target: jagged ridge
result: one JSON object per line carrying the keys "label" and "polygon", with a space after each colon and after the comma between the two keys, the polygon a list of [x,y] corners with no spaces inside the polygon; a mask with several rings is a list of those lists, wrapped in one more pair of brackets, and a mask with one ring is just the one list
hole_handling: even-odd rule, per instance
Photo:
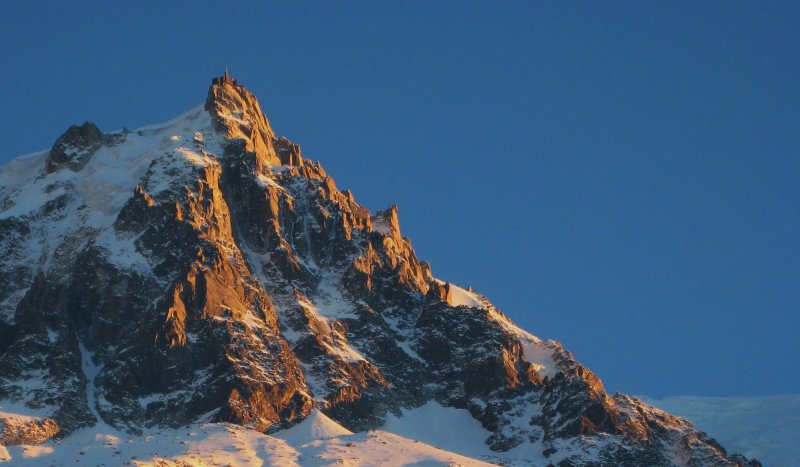
{"label": "jagged ridge", "polygon": [[481,295],[435,279],[428,264],[418,260],[409,240],[401,235],[396,206],[371,215],[348,191],[340,191],[318,163],[304,159],[298,146],[274,134],[254,95],[227,76],[214,80],[204,105],[162,126],[104,135],[91,123],[69,129],[49,151],[11,162],[0,174],[0,399],[23,405],[65,433],[101,421],[134,432],[153,426],[179,426],[200,421],[228,421],[266,432],[292,425],[318,407],[346,428],[357,431],[380,426],[388,414],[434,401],[446,406],[467,409],[492,434],[486,442],[498,452],[528,443],[555,463],[733,465],[749,462],[740,456],[729,456],[722,447],[686,422],[622,394],[608,396],[598,378],[553,340],[545,342],[517,327]]}

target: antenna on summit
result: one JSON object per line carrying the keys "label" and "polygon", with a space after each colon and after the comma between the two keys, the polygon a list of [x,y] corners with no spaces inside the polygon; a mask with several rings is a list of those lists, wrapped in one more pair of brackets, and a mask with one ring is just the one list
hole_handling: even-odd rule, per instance
{"label": "antenna on summit", "polygon": [[224,73],[222,77],[214,78],[213,84],[217,84],[222,85],[226,84],[234,86],[238,84],[236,80],[232,78],[228,71],[226,66]]}

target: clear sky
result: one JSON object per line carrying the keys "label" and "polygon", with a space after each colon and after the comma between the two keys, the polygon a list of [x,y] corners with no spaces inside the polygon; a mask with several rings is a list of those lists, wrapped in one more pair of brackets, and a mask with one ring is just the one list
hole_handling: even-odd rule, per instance
{"label": "clear sky", "polygon": [[636,394],[753,395],[800,392],[800,13],[800,2],[386,2],[317,2],[285,7],[246,2],[8,2],[0,16],[0,162],[49,146],[70,124],[92,119],[105,131],[162,122],[204,101],[209,81],[225,67],[257,95],[275,130],[300,144],[306,157],[321,161],[340,187],[352,189],[358,201],[374,211],[398,203],[402,229],[438,277],[476,288],[524,327],[541,336],[559,340],[604,380],[608,389]]}

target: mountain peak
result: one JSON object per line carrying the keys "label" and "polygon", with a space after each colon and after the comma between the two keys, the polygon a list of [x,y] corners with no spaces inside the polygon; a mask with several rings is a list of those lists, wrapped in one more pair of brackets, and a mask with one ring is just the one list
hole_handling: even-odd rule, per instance
{"label": "mountain peak", "polygon": [[239,83],[236,79],[229,75],[226,69],[222,76],[214,78],[208,92],[205,108],[214,119],[214,123],[217,130],[223,132],[228,140],[243,139],[245,143],[245,149],[256,154],[257,161],[275,165],[281,165],[281,160],[276,151],[273,142],[275,135],[266,116],[265,116],[255,95]]}
{"label": "mountain peak", "polygon": [[[731,454],[689,424],[623,394],[608,395],[597,377],[554,341],[544,341],[518,327],[485,297],[433,277],[429,264],[419,261],[409,239],[401,235],[396,205],[373,215],[350,194],[341,192],[319,164],[302,157],[298,145],[276,137],[255,96],[227,73],[213,80],[205,104],[163,124],[105,135],[91,122],[70,128],[49,151],[23,157],[0,169],[0,444],[34,442],[96,424],[138,434],[152,427],[176,427],[205,422],[230,422],[267,433],[292,426],[299,439],[335,437],[379,427],[392,415],[431,403],[462,410],[489,432],[486,449],[544,463],[610,465],[746,465],[747,460]],[[5,412],[27,416],[23,428],[8,431]]]}

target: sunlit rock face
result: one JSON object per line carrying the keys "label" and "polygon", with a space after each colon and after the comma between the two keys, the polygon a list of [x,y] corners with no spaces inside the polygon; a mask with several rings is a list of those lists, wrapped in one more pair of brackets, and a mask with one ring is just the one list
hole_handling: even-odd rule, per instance
{"label": "sunlit rock face", "polygon": [[298,145],[274,134],[254,95],[227,76],[213,80],[205,104],[165,124],[106,135],[92,124],[69,128],[50,151],[13,160],[0,173],[0,401],[31,412],[30,437],[45,438],[102,422],[133,433],[154,426],[176,426],[205,421],[227,421],[268,433],[295,424],[316,407],[351,431],[380,427],[388,415],[433,401],[445,406],[467,409],[492,435],[485,442],[499,452],[530,445],[558,465],[757,465],[740,457],[728,455],[716,442],[687,423],[625,395],[607,395],[600,380],[555,341],[543,341],[517,327],[482,295],[434,278],[430,265],[418,259],[408,238],[402,236],[397,206],[373,214],[348,191],[341,192],[319,164],[303,157]]}

